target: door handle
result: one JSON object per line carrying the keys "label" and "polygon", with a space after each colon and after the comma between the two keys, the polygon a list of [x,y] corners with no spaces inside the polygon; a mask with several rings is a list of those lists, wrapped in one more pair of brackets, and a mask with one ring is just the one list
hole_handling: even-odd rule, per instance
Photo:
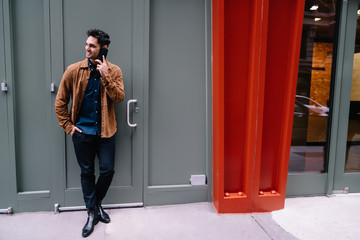
{"label": "door handle", "polygon": [[50,91],[51,93],[55,93],[55,85],[56,84],[52,83],[50,85]]}
{"label": "door handle", "polygon": [[137,99],[132,99],[128,101],[127,104],[127,123],[129,127],[136,127],[137,125],[137,123],[130,123],[130,104],[133,103],[137,103]]}
{"label": "door handle", "polygon": [[1,91],[6,92],[8,91],[8,87],[6,82],[2,82],[1,85]]}

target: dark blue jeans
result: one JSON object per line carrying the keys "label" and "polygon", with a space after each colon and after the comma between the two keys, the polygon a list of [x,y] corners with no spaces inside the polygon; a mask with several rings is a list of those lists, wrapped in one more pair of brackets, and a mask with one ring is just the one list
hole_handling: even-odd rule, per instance
{"label": "dark blue jeans", "polygon": [[[88,135],[75,131],[72,138],[78,163],[81,169],[81,182],[84,200],[86,207],[91,209],[94,208],[97,202],[101,202],[105,196],[111,184],[114,173],[115,147],[115,136],[108,138],[102,138],[99,136]],[[100,176],[95,184],[94,160],[97,154],[99,161]]]}

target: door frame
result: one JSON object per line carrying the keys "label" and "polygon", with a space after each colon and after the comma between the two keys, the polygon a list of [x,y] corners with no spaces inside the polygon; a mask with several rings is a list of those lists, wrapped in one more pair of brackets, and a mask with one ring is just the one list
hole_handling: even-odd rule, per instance
{"label": "door frame", "polygon": [[[348,9],[355,6],[359,0],[355,0],[343,1],[339,0],[338,7],[337,34],[337,42],[334,47],[334,54],[336,57],[333,61],[333,88],[330,94],[330,100],[332,97],[332,110],[328,121],[329,127],[329,140],[327,156],[328,156],[328,172],[321,174],[289,174],[287,185],[287,197],[318,195],[332,195],[333,193],[344,192],[346,186],[350,186],[350,192],[359,192],[360,188],[354,183],[359,182],[360,177],[353,173],[349,174],[344,172],[347,131],[348,126],[349,103],[344,100],[351,88],[351,84],[353,61],[353,51],[355,35],[354,30],[351,34],[348,27],[349,21]],[[349,42],[351,46],[351,53],[348,48]]]}
{"label": "door frame", "polygon": [[[136,105],[141,110],[137,113],[132,115],[131,121],[138,124],[136,128],[131,128],[132,136],[132,172],[133,176],[131,186],[117,187],[113,191],[123,191],[123,203],[116,203],[108,205],[104,202],[105,207],[136,207],[144,205],[144,144],[145,124],[144,120],[146,115],[145,96],[147,89],[148,76],[147,74],[149,62],[148,61],[146,44],[148,40],[147,12],[149,0],[136,0],[132,2],[132,14],[133,22],[132,37],[134,41],[132,45],[132,79],[128,79],[132,82],[132,92],[126,92],[126,98],[121,104],[125,105],[129,98],[134,98],[138,100]],[[69,189],[66,186],[66,146],[65,142],[66,135],[63,130],[59,127],[56,115],[53,113],[52,118],[53,130],[54,134],[53,139],[52,159],[53,165],[53,197],[52,202],[54,206],[55,210],[63,210],[77,208],[84,208],[82,202],[80,207],[76,204],[82,197],[81,188]],[[63,30],[64,26],[63,17],[64,17],[63,0],[50,0],[51,32],[51,65],[52,73],[51,78],[55,86],[59,86],[65,68],[64,63],[64,34]],[[52,109],[54,109],[56,94],[52,94]],[[112,186],[110,186],[107,199],[109,199],[111,190]],[[116,117],[126,119],[125,112],[124,115]],[[133,203],[130,197],[135,196],[136,199]],[[55,143],[61,143],[60,146]]]}
{"label": "door frame", "polygon": [[337,137],[334,141],[334,148],[337,152],[333,155],[336,160],[334,166],[334,171],[332,193],[360,192],[360,187],[358,183],[360,180],[360,172],[348,173],[344,172],[346,157],[347,138],[348,132],[348,127],[350,104],[350,98],[352,83],[353,63],[357,21],[356,20],[357,12],[360,2],[360,0],[351,0],[343,2],[341,29],[343,32],[343,37],[342,42],[339,42],[339,48],[342,48],[341,58],[342,56],[341,68],[339,65],[339,76],[337,97],[338,111],[336,115],[338,117],[337,124]]}
{"label": "door frame", "polygon": [[[13,47],[13,40],[14,38],[12,28],[12,9],[10,0],[1,0],[2,8],[1,17],[4,23],[3,27],[4,41],[3,46],[5,50],[4,54],[5,64],[5,70],[6,80],[8,87],[8,91],[6,92],[7,104],[8,149],[8,158],[9,162],[8,166],[7,179],[8,190],[6,198],[11,208],[17,211],[27,211],[48,210],[51,204],[51,194],[52,188],[50,183],[49,189],[34,191],[18,192],[17,174],[16,133],[17,130],[15,125],[16,121],[16,112],[15,114],[16,101],[15,96],[16,96],[14,68]],[[45,43],[44,49],[45,55],[45,68],[46,86],[40,86],[49,90],[45,92],[46,96],[50,99],[50,81],[50,44],[49,40],[50,36],[49,21],[49,16],[47,10],[50,0],[43,0],[44,33]],[[51,139],[52,131],[48,131],[51,127],[51,121],[44,122],[44,133],[48,139]],[[51,119],[51,114],[50,110],[46,115],[47,119]],[[50,100],[46,107],[51,107]]]}
{"label": "door frame", "polygon": [[329,99],[332,100],[331,110],[328,118],[327,139],[326,147],[328,150],[324,153],[325,161],[327,161],[327,173],[288,173],[286,196],[289,197],[308,196],[317,195],[327,195],[331,194],[333,187],[334,171],[335,161],[336,143],[338,127],[339,104],[339,81],[341,78],[342,69],[339,67],[343,61],[343,48],[342,48],[345,36],[343,27],[345,15],[344,6],[346,6],[346,1],[338,0],[337,7],[338,8],[337,25],[335,28],[335,43],[333,49],[333,56],[335,56],[332,62],[332,67],[331,86]]}
{"label": "door frame", "polygon": [[[132,152],[141,158],[142,168],[142,203],[116,204],[127,206],[158,205],[195,202],[207,200],[212,201],[212,97],[212,88],[211,43],[211,0],[203,0],[206,20],[205,21],[205,56],[206,66],[204,66],[206,73],[206,80],[205,84],[206,98],[206,160],[207,164],[206,169],[207,183],[203,186],[179,185],[153,186],[149,186],[149,120],[149,95],[150,67],[149,63],[150,59],[150,8],[151,0],[135,0],[133,3],[134,14],[140,17],[134,17],[134,26],[138,28],[133,34],[139,48],[135,49],[133,63],[138,62],[138,68],[133,73],[133,78],[141,79],[133,85],[134,98],[138,95],[144,100],[138,101],[137,105],[140,109],[139,113],[133,115],[133,122],[142,123],[143,126],[139,127],[135,130],[139,133],[134,141],[143,147],[141,150]],[[63,73],[63,65],[62,28],[62,22],[63,12],[61,0],[44,0],[55,6],[50,8],[51,24],[51,59],[52,67],[51,76],[57,87]],[[53,179],[54,191],[52,203],[60,203],[60,205],[66,201],[60,189],[65,189],[64,177],[66,173],[63,162],[58,159],[65,159],[65,146],[59,147],[54,143],[61,141],[64,137],[63,131],[58,128],[54,130],[53,159]],[[53,115],[52,125],[58,127],[57,117]]]}
{"label": "door frame", "polygon": [[3,23],[0,27],[0,32],[1,36],[0,43],[0,49],[1,57],[0,61],[1,65],[0,68],[1,72],[0,77],[0,81],[6,83],[8,88],[8,92],[0,92],[1,98],[5,100],[3,112],[5,112],[5,122],[0,126],[6,128],[6,133],[1,140],[4,140],[4,144],[1,144],[0,148],[2,153],[0,165],[1,167],[1,179],[4,180],[0,184],[1,189],[5,189],[5,196],[2,196],[0,203],[0,208],[14,208],[16,205],[16,185],[17,187],[16,178],[16,166],[14,161],[12,160],[15,155],[14,143],[15,143],[13,128],[14,130],[13,101],[10,100],[13,98],[12,87],[13,89],[12,54],[11,46],[12,40],[11,34],[10,11],[10,0],[2,0],[0,3],[0,18]]}

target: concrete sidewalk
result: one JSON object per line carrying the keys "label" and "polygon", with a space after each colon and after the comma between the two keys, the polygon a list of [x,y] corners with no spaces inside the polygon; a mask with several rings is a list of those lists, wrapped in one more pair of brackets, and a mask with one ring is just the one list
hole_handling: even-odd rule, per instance
{"label": "concrete sidewalk", "polygon": [[[286,209],[267,214],[231,214],[217,215],[210,203],[200,203],[168,206],[107,210],[112,220],[109,224],[99,223],[92,234],[87,239],[107,240],[116,239],[150,239],[163,240],[204,239],[209,240],[214,239],[306,239],[360,239],[360,195],[350,195],[343,197],[319,197],[286,199]],[[0,215],[0,240],[43,239],[50,240],[65,239],[81,239],[81,229],[87,218],[85,210],[75,212],[63,212],[57,215],[51,212],[19,213],[12,215]]]}
{"label": "concrete sidewalk", "polygon": [[360,194],[349,194],[347,195],[340,195],[328,197],[318,197],[294,198],[286,199],[284,209],[279,211],[274,211],[272,214],[273,220],[279,224],[284,230],[289,232],[299,239],[304,240],[315,240],[319,239],[334,240],[353,240],[360,239]]}

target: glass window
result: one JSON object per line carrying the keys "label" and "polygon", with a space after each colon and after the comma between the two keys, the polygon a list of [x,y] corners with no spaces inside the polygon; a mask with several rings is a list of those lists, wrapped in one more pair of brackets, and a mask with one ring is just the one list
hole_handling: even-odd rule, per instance
{"label": "glass window", "polygon": [[347,144],[346,155],[345,168],[345,172],[360,172],[360,5],[359,7],[357,19],[356,36],[354,54],[353,67],[352,80],[350,102],[350,107],[348,127]]}
{"label": "glass window", "polygon": [[335,41],[335,33],[337,4],[337,0],[306,0],[304,16],[300,57],[293,125],[292,140],[291,144],[289,168],[289,173],[322,173],[327,171],[328,124],[330,109],[330,99],[333,57]]}

